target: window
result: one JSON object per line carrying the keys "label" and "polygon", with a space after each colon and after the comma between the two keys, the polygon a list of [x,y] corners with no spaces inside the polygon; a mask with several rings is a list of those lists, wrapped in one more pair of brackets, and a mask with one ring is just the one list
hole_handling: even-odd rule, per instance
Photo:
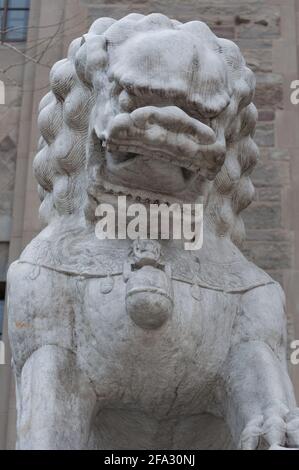
{"label": "window", "polygon": [[25,41],[27,34],[27,28],[29,12],[30,0],[0,0],[0,23],[1,35],[0,39],[2,43],[4,41],[8,42]]}

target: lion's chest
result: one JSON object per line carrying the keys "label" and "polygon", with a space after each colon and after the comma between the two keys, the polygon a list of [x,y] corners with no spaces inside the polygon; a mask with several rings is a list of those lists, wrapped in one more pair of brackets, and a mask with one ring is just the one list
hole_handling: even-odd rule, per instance
{"label": "lion's chest", "polygon": [[124,402],[146,402],[146,406],[168,403],[175,392],[177,399],[185,400],[186,396],[197,398],[214,379],[224,359],[229,347],[232,327],[236,309],[237,297],[212,290],[199,288],[192,292],[190,284],[173,281],[174,299],[174,308],[171,316],[160,328],[150,330],[142,329],[134,323],[127,313],[125,305],[125,285],[121,276],[114,278],[113,289],[107,293],[107,283],[96,279],[89,280],[77,291],[84,299],[76,313],[76,324],[79,355],[87,366],[102,396],[118,399],[120,394]]}

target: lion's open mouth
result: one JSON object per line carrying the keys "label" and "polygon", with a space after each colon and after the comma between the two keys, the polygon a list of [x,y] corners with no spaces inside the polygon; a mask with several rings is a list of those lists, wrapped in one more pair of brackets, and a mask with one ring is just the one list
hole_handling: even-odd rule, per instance
{"label": "lion's open mouth", "polygon": [[106,143],[107,149],[112,155],[116,152],[116,163],[119,159],[119,154],[123,156],[119,160],[122,162],[138,155],[167,162],[185,169],[195,171],[200,171],[205,177],[213,179],[220,168],[225,154],[225,142],[218,139],[212,128],[196,119],[192,118],[177,106],[166,106],[162,107],[146,106],[135,110],[130,113],[121,113],[112,119],[106,133]]}
{"label": "lion's open mouth", "polygon": [[214,179],[221,167],[225,154],[225,139],[214,131],[209,125],[191,117],[181,109],[176,106],[146,106],[136,109],[131,112],[119,113],[112,119],[104,132],[95,126],[95,132],[105,150],[105,165],[103,179],[111,185],[139,189],[152,192],[177,196],[186,190],[198,175],[210,180]]}

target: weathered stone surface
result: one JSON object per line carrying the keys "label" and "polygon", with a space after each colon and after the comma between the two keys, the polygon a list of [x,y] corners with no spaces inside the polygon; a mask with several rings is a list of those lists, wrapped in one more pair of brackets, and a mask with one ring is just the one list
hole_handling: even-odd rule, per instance
{"label": "weathered stone surface", "polygon": [[274,38],[280,36],[280,13],[279,8],[272,6],[270,8],[257,6],[253,6],[248,8],[248,13],[244,10],[242,11],[242,15],[236,15],[237,35],[239,37],[245,38],[268,37]]}
{"label": "weathered stone surface", "polygon": [[4,310],[4,300],[1,300],[0,298],[0,339],[2,339],[3,320]]}
{"label": "weathered stone surface", "polygon": [[247,49],[244,47],[242,47],[242,52],[246,61],[248,65],[253,71],[258,72],[272,72],[272,52],[270,48],[265,48],[259,47],[251,49]]}
{"label": "weathered stone surface", "polygon": [[275,109],[283,109],[283,92],[282,77],[276,74],[271,74],[267,73],[261,74],[260,72],[257,76],[257,83],[255,95],[254,102],[258,109],[265,107]]}
{"label": "weathered stone surface", "polygon": [[245,241],[243,251],[245,255],[255,263],[259,265],[263,269],[269,270],[282,269],[286,269],[290,268],[292,264],[291,251],[291,244],[287,242],[274,242],[264,241],[266,242]]}
{"label": "weathered stone surface", "polygon": [[259,50],[257,49],[263,50],[268,49],[269,51],[267,52],[273,52],[269,50],[271,50],[273,46],[273,40],[265,38],[255,37],[257,38],[245,38],[247,39],[237,37],[235,40],[236,43],[242,51],[247,50],[245,49]]}
{"label": "weathered stone surface", "polygon": [[291,234],[287,231],[283,229],[275,229],[277,230],[269,229],[252,229],[249,227],[246,232],[246,240],[249,241],[265,241],[278,242],[282,241],[283,242],[289,243],[293,242]]}
{"label": "weathered stone surface", "polygon": [[288,185],[290,181],[290,169],[288,161],[280,161],[282,162],[267,160],[261,158],[258,163],[252,174],[252,176],[255,186],[269,187],[284,186]]}
{"label": "weathered stone surface", "polygon": [[213,32],[218,36],[222,38],[230,39],[234,39],[235,35],[235,31],[233,27],[229,26],[214,26],[212,23],[210,26]]}
{"label": "weathered stone surface", "polygon": [[16,147],[14,142],[7,136],[0,144],[0,191],[5,192],[13,190],[14,186],[15,171],[16,157]]}
{"label": "weathered stone surface", "polygon": [[283,161],[289,161],[290,159],[290,155],[288,150],[286,149],[272,148],[260,148],[260,153],[261,159],[262,161],[268,159],[273,160],[278,162]]}
{"label": "weathered stone surface", "polygon": [[12,218],[13,191],[8,191],[4,192],[0,191],[0,242],[9,241],[11,232]]}
{"label": "weathered stone surface", "polygon": [[[262,437],[267,449],[277,444],[277,437],[288,445],[298,445],[298,413],[284,358],[286,348],[284,307],[281,289],[268,275],[246,260],[234,243],[242,239],[241,212],[253,196],[248,179],[241,176],[255,158],[252,145],[239,145],[245,155],[227,153],[222,137],[229,135],[233,142],[250,141],[256,115],[249,106],[245,114],[235,115],[252,95],[253,80],[235,48],[228,50],[228,43],[210,35],[201,23],[180,27],[159,14],[148,18],[130,17],[110,26],[106,19],[99,20],[83,40],[74,42],[68,58],[51,70],[51,94],[40,104],[39,127],[45,142],[34,160],[35,173],[41,188],[41,213],[48,225],[27,247],[18,261],[11,265],[8,277],[10,339],[18,389],[18,448],[23,449],[143,449],[258,448]],[[107,200],[117,207],[120,192],[135,202],[142,201],[147,211],[152,200],[193,202],[204,193],[206,217],[202,249],[188,252],[175,240],[137,240],[97,239],[95,206]],[[259,263],[277,271],[289,265],[289,241],[247,241],[247,249]],[[281,205],[258,202],[245,214],[250,226],[264,229],[279,228]],[[249,1],[243,13],[256,12],[261,2]],[[234,120],[246,115],[246,126],[227,127]],[[249,22],[238,18],[238,28],[249,26]],[[262,125],[259,132],[273,132],[273,127]],[[160,11],[165,2],[154,3]],[[261,19],[256,26],[267,28]]]}
{"label": "weathered stone surface", "polygon": [[275,117],[275,113],[273,110],[263,109],[265,110],[261,109],[263,110],[259,110],[258,115],[258,120],[261,121],[274,121]]}
{"label": "weathered stone surface", "polygon": [[[12,225],[12,216],[10,215],[0,215],[0,242],[7,242],[10,240]],[[0,196],[1,198],[1,194]]]}
{"label": "weathered stone surface", "polygon": [[246,226],[251,228],[262,229],[266,229],[279,228],[281,224],[281,206],[278,204],[269,204],[257,202],[253,202],[249,208],[244,211],[244,219]]}
{"label": "weathered stone surface", "polygon": [[8,215],[11,214],[12,210],[13,192],[14,191],[0,191],[1,196],[0,199],[0,216],[4,215]]}
{"label": "weathered stone surface", "polygon": [[257,125],[255,135],[255,139],[256,143],[260,146],[271,147],[273,147],[275,143],[274,132],[274,127],[272,123],[266,123],[258,122]]}
{"label": "weathered stone surface", "polygon": [[267,271],[273,279],[277,282],[282,286],[283,286],[283,271],[281,270],[275,270],[269,269]]}

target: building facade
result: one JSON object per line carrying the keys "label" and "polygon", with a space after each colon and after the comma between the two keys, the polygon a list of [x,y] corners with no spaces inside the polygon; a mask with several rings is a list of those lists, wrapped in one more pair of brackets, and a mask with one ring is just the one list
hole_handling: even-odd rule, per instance
{"label": "building facade", "polygon": [[[299,106],[291,102],[291,84],[299,78],[299,0],[109,0],[0,0],[0,21],[1,25],[0,50],[0,80],[4,83],[5,101],[0,107],[0,316],[4,310],[6,273],[8,265],[17,258],[22,250],[41,228],[38,216],[39,199],[32,171],[32,164],[38,140],[37,121],[38,102],[48,89],[50,69],[54,62],[65,57],[70,40],[85,33],[93,20],[101,16],[110,16],[117,19],[131,12],[144,13],[160,12],[181,21],[204,20],[218,36],[234,40],[238,44],[250,67],[255,72],[257,80],[255,103],[259,111],[259,117],[256,134],[256,141],[260,148],[261,157],[253,176],[256,192],[255,202],[243,213],[248,234],[242,250],[246,255],[281,283],[286,293],[289,342],[299,338],[299,237],[299,149]],[[7,341],[7,320],[4,313],[2,340],[6,343],[6,365],[0,365],[0,448],[15,448],[15,407],[14,386]],[[290,365],[290,371],[299,401],[299,366]]]}

